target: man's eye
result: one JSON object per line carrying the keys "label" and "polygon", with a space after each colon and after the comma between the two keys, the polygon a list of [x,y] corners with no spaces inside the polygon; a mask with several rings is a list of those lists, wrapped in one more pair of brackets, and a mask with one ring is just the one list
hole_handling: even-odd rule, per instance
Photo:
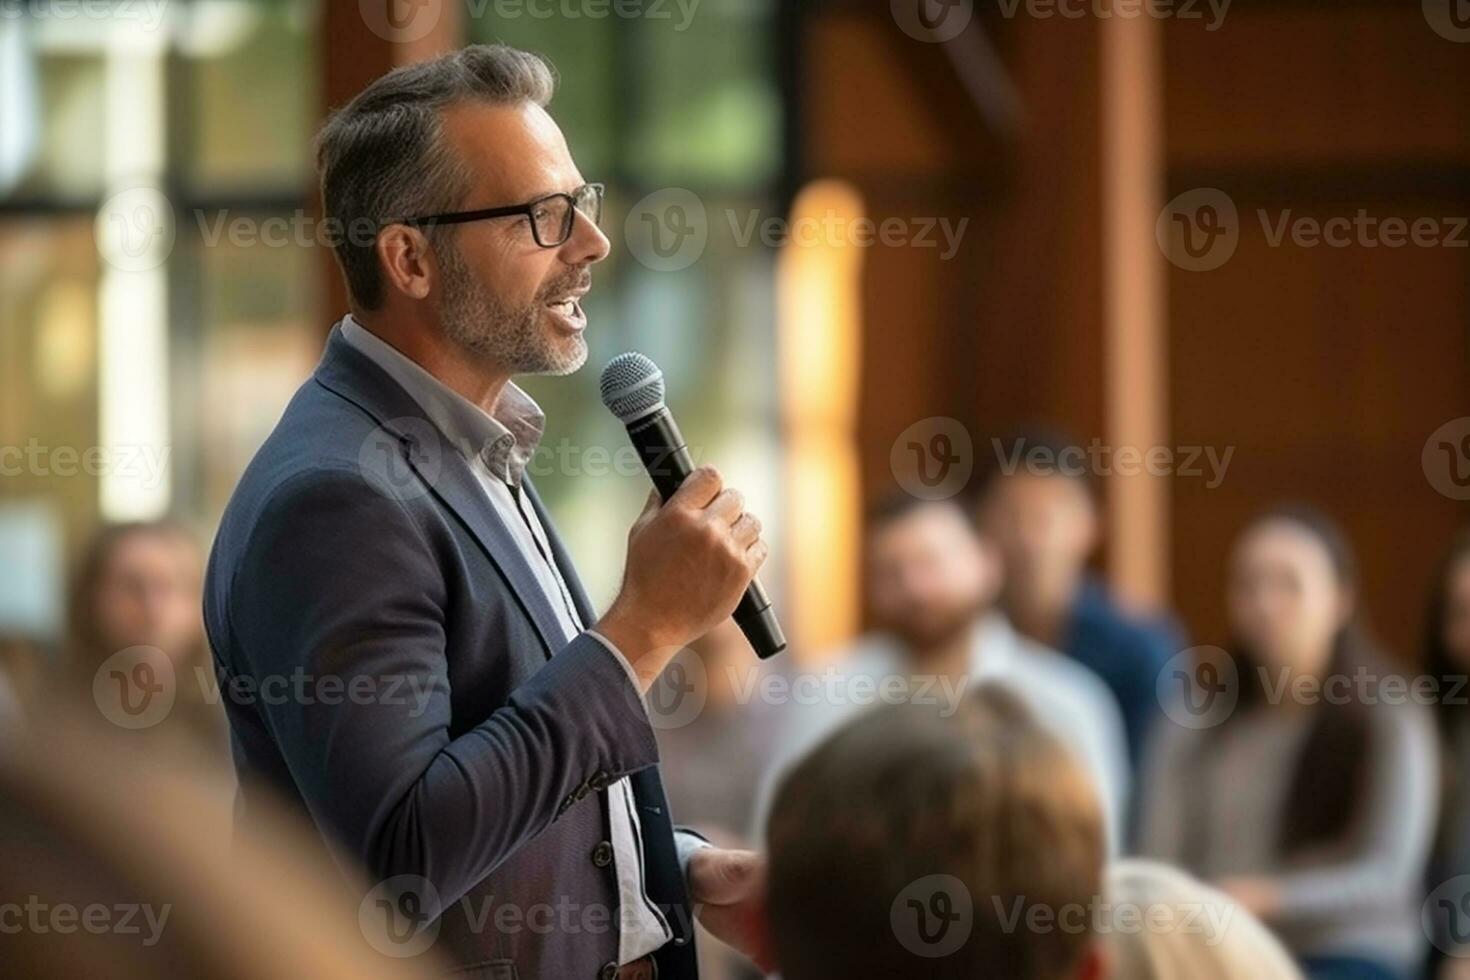
{"label": "man's eye", "polygon": [[541,206],[533,209],[533,219],[539,222],[549,217],[550,213],[549,207]]}

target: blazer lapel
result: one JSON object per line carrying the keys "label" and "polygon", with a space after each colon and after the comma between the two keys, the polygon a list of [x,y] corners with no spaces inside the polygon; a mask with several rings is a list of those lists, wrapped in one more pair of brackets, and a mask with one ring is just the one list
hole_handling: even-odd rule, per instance
{"label": "blazer lapel", "polygon": [[320,384],[366,411],[386,431],[398,438],[408,462],[432,493],[458,517],[484,551],[539,634],[548,657],[566,644],[561,624],[518,544],[462,455],[424,414],[417,402],[370,358],[351,346],[335,326],[314,377]]}

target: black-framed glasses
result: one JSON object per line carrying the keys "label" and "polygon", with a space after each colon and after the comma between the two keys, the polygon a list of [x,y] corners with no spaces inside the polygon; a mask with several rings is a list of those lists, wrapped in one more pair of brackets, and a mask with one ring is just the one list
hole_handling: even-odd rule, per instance
{"label": "black-framed glasses", "polygon": [[556,247],[566,242],[574,226],[576,213],[580,212],[594,224],[599,224],[605,188],[602,183],[588,183],[569,193],[554,193],[524,204],[416,217],[396,222],[389,222],[419,227],[461,223],[510,216],[524,216],[529,219],[535,241],[542,248]]}

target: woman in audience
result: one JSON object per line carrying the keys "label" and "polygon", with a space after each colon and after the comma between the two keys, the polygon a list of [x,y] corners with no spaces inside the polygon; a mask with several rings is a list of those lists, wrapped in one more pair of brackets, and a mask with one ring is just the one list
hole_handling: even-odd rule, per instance
{"label": "woman in audience", "polygon": [[[165,520],[110,525],[97,532],[85,551],[72,587],[67,663],[76,687],[93,692],[104,715],[120,721],[108,702],[140,704],[140,694],[127,688],[133,677],[144,677],[173,699],[164,718],[140,717],[137,729],[172,737],[184,751],[200,751],[227,764],[228,738],[203,629],[202,612],[202,555],[196,540],[185,527]],[[124,727],[134,728],[136,724],[123,717]]]}
{"label": "woman in audience", "polygon": [[1131,860],[1118,862],[1107,872],[1107,895],[1114,918],[1106,929],[1111,980],[1299,980],[1302,975],[1287,952],[1262,924],[1225,894],[1208,887],[1182,871],[1150,861]]}
{"label": "woman in audience", "polygon": [[1459,901],[1470,894],[1470,879],[1455,884],[1456,879],[1470,874],[1470,712],[1465,708],[1470,692],[1466,679],[1470,671],[1470,530],[1456,538],[1437,574],[1430,601],[1425,634],[1425,672],[1438,683],[1437,717],[1444,762],[1440,833],[1427,881],[1435,938],[1434,975],[1443,980],[1470,980],[1470,921],[1466,917],[1466,905]]}
{"label": "woman in audience", "polygon": [[1235,707],[1217,724],[1196,729],[1169,723],[1154,747],[1142,829],[1143,850],[1208,879],[1274,929],[1314,980],[1395,979],[1416,976],[1426,947],[1419,920],[1422,874],[1430,844],[1438,794],[1437,748],[1426,710],[1409,699],[1402,684],[1383,684],[1389,670],[1367,643],[1357,620],[1355,567],[1344,537],[1328,520],[1308,509],[1278,509],[1255,520],[1239,537],[1232,558],[1227,596],[1236,684],[1226,676],[1224,697],[1239,694]]}

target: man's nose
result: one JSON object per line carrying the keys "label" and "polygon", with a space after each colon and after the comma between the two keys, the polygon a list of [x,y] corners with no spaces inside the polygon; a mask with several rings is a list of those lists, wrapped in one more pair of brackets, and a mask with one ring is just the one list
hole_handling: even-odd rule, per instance
{"label": "man's nose", "polygon": [[599,262],[606,258],[610,251],[610,241],[597,224],[581,212],[577,212],[572,233],[561,248],[561,257],[564,263],[570,266],[584,265]]}

